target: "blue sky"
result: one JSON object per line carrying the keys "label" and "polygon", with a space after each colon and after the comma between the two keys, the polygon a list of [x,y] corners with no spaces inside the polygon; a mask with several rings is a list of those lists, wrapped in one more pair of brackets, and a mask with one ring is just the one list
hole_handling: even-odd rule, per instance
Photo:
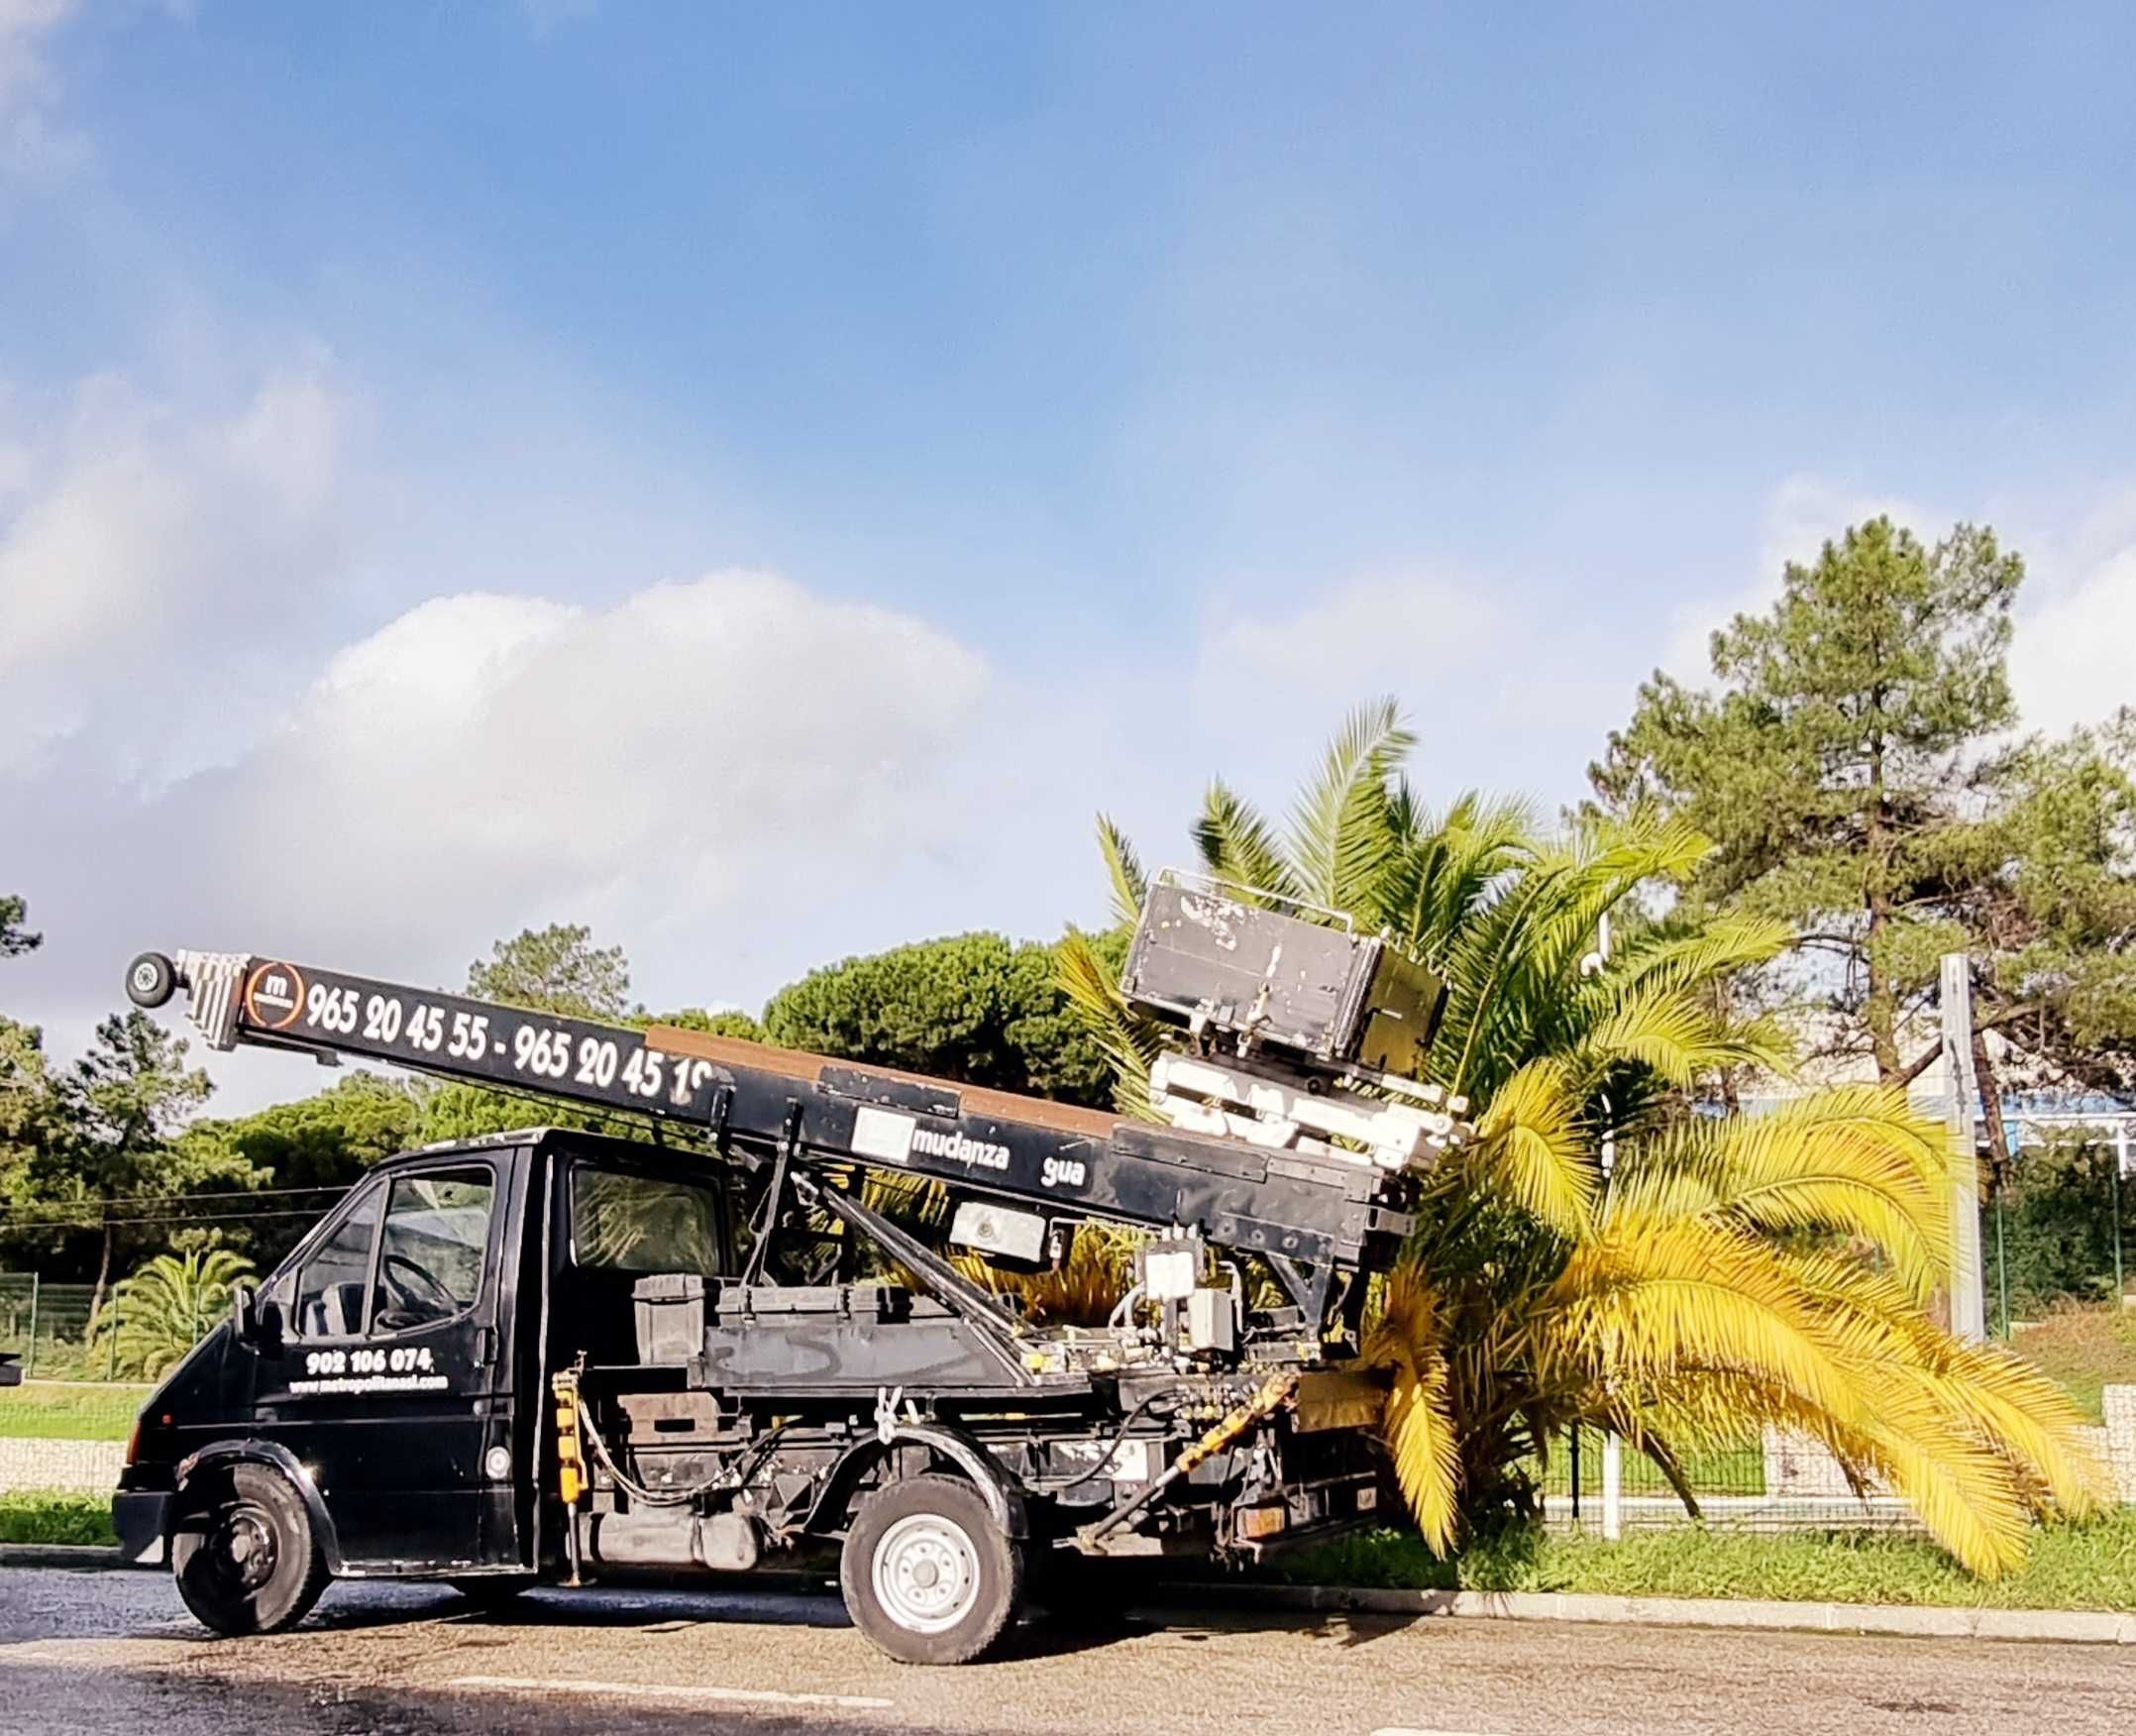
{"label": "blue sky", "polygon": [[450,980],[496,932],[581,916],[629,947],[649,1001],[757,1001],[810,962],[954,926],[1044,933],[1102,911],[1088,815],[1107,805],[1165,859],[1214,770],[1277,803],[1348,704],[1393,691],[1423,736],[1418,775],[1435,796],[1474,783],[1563,802],[1651,667],[1696,674],[1704,631],[1772,591],[1780,563],[1869,509],[1995,522],[2032,558],[2015,670],[2033,720],[2059,728],[2136,696],[2116,648],[2136,638],[2136,240],[2127,7],[1446,8],[498,5],[309,6],[0,0],[0,884],[28,892],[48,948],[10,971],[9,1006],[78,1035],[141,945],[225,945]]}

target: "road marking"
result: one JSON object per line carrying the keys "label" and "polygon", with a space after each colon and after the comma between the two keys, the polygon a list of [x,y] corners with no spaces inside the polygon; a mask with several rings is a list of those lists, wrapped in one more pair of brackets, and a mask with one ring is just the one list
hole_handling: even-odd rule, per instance
{"label": "road marking", "polygon": [[1391,1726],[1374,1730],[1369,1736],[1482,1736],[1482,1733],[1453,1731],[1431,1728]]}
{"label": "road marking", "polygon": [[475,1675],[454,1679],[447,1684],[454,1687],[538,1692],[600,1694],[604,1696],[676,1698],[801,1706],[821,1706],[859,1710],[889,1709],[894,1702],[886,1698],[819,1692],[803,1692],[726,1687],[628,1683],[578,1679],[541,1679]]}

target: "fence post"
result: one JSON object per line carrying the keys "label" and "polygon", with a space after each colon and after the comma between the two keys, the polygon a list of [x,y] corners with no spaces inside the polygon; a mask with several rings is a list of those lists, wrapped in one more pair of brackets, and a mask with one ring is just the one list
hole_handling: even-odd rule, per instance
{"label": "fence post", "polygon": [[[110,1345],[107,1363],[107,1381],[116,1380],[116,1356],[119,1323],[119,1311],[114,1301],[108,1304],[111,1316],[111,1328]],[[94,1323],[92,1319],[92,1331]]]}
{"label": "fence post", "polygon": [[[1602,1469],[1603,1533],[1606,1540],[1616,1541],[1622,1535],[1622,1442],[1614,1428],[1604,1433]],[[1609,1198],[1616,1157],[1616,1145],[1610,1101],[1606,1093],[1601,1098],[1604,1127],[1599,1152],[1604,1200]],[[1599,919],[1596,957],[1604,968],[1611,952],[1611,923],[1606,910]],[[1614,1364],[1614,1341],[1611,1347],[1611,1363]]]}
{"label": "fence post", "polygon": [[1995,1191],[1995,1205],[1994,1218],[2000,1327],[2000,1338],[2005,1343],[2009,1343],[2011,1332],[2005,1249],[2005,1218],[2004,1189],[1998,1186]]}
{"label": "fence post", "polygon": [[1975,1129],[1977,1100],[1972,1057],[1973,1030],[1969,955],[1958,951],[1942,956],[1939,998],[1946,1078],[1953,1221],[1949,1308],[1951,1332],[1957,1337],[1976,1344],[1985,1338],[1983,1279],[1981,1260],[1977,1162]]}
{"label": "fence post", "polygon": [[2117,1128],[2115,1160],[2111,1166],[2109,1221],[2112,1239],[2116,1308],[2126,1308],[2126,1291],[2123,1265],[2121,1196],[2121,1178],[2128,1161],[2129,1141],[2127,1121],[2123,1120]]}
{"label": "fence post", "polygon": [[1576,1527],[1581,1517],[1581,1503],[1580,1486],[1581,1465],[1580,1447],[1581,1431],[1580,1425],[1575,1422],[1571,1431],[1570,1454],[1571,1518]]}
{"label": "fence post", "polygon": [[34,1376],[36,1363],[41,1275],[33,1270],[32,1277],[29,1317],[29,1339],[24,1373],[26,1379]]}

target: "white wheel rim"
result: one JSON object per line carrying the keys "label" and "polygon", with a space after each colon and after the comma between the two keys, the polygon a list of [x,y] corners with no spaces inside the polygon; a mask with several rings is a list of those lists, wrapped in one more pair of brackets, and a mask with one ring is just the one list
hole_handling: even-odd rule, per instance
{"label": "white wheel rim", "polygon": [[872,1581],[878,1603],[898,1626],[919,1634],[937,1634],[953,1628],[969,1615],[979,1596],[979,1559],[971,1538],[960,1526],[940,1514],[912,1514],[894,1523],[877,1544],[872,1564]]}

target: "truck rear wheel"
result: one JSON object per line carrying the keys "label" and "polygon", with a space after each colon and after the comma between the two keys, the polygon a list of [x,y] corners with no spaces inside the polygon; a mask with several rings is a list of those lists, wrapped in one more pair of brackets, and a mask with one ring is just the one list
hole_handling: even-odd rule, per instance
{"label": "truck rear wheel", "polygon": [[241,1464],[207,1473],[180,1511],[171,1533],[170,1560],[179,1594],[192,1614],[213,1631],[226,1636],[271,1634],[296,1625],[315,1604],[330,1576],[301,1496],[284,1475],[265,1465]]}
{"label": "truck rear wheel", "polygon": [[930,1474],[894,1481],[865,1500],[843,1546],[840,1576],[844,1602],[856,1626],[881,1650],[900,1662],[940,1665],[968,1663],[984,1655],[1014,1622],[1022,1600],[1025,1562],[1021,1547],[998,1526],[983,1496],[970,1483],[954,1477]]}

